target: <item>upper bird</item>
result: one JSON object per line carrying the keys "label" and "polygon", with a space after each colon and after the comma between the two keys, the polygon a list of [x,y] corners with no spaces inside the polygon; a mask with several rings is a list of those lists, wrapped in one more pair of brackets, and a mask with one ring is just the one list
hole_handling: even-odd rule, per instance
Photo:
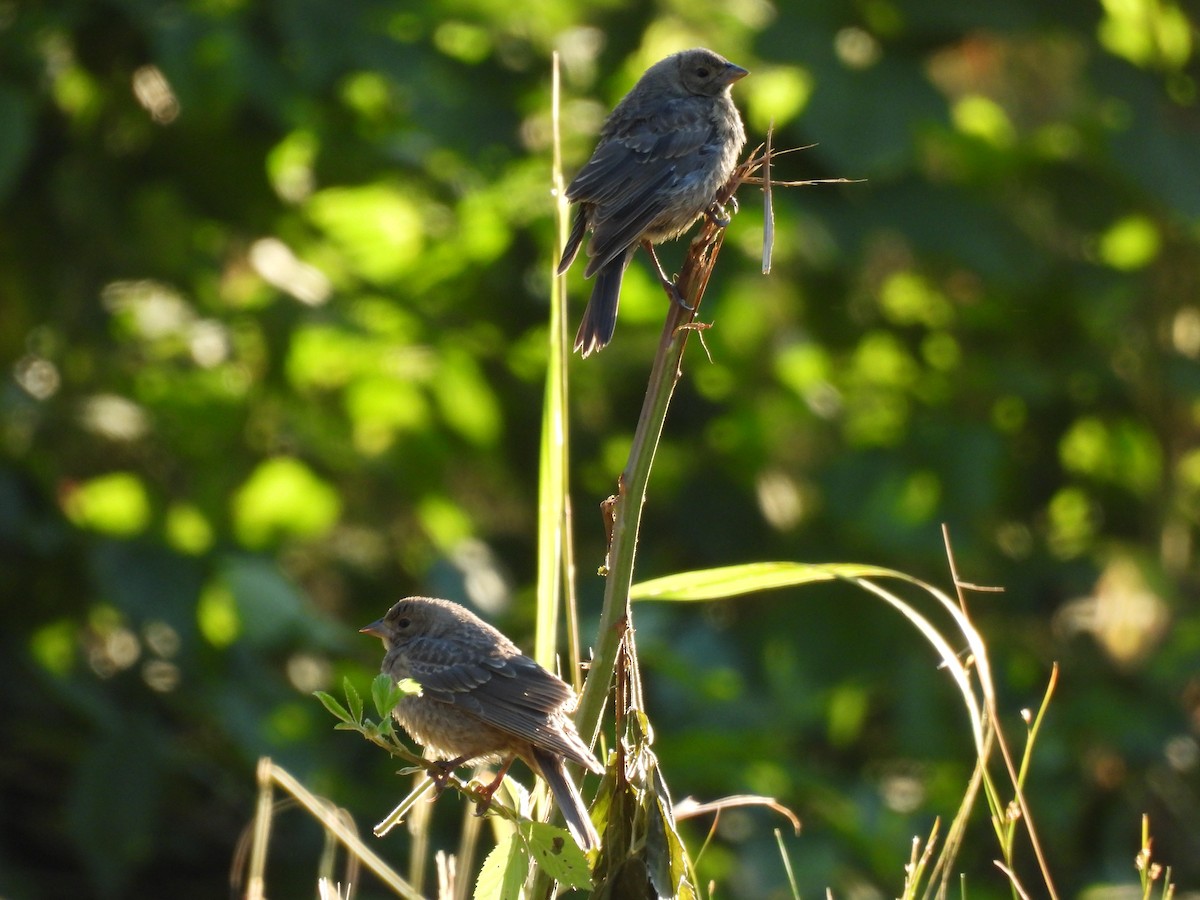
{"label": "upper bird", "polygon": [[651,66],[608,116],[593,155],[566,190],[567,199],[580,207],[557,270],[560,275],[570,267],[581,245],[585,231],[591,229],[584,277],[598,276],[573,347],[585,357],[607,345],[614,334],[622,276],[640,242],[650,253],[662,282],[674,291],[651,246],[678,236],[706,211],[715,214],[714,197],[732,175],[745,142],[745,129],[730,95],[730,86],[749,72],[708,49],[698,48],[674,54]]}
{"label": "upper bird", "polygon": [[421,685],[421,694],[405,694],[392,713],[412,738],[445,762],[443,771],[471,762],[503,760],[500,772],[484,792],[489,799],[515,757],[519,757],[547,782],[574,838],[585,850],[597,846],[600,841],[579,793],[564,769],[566,759],[602,774],[603,768],[577,733],[569,715],[576,701],[571,687],[524,654],[505,636],[462,606],[447,600],[410,596],[397,602],[385,616],[360,630],[380,638],[386,651],[381,671],[394,679],[411,678]]}

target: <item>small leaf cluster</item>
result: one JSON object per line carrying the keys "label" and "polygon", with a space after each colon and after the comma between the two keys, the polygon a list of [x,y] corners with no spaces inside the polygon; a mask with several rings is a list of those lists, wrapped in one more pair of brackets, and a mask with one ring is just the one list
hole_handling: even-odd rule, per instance
{"label": "small leaf cluster", "polygon": [[400,741],[395,731],[391,712],[405,696],[421,694],[421,686],[409,677],[398,681],[381,672],[371,683],[371,699],[380,718],[376,721],[364,717],[364,705],[362,697],[348,677],[343,680],[345,705],[325,690],[312,693],[332,715],[339,720],[335,730],[356,731],[373,743],[406,760],[419,764],[423,761]]}

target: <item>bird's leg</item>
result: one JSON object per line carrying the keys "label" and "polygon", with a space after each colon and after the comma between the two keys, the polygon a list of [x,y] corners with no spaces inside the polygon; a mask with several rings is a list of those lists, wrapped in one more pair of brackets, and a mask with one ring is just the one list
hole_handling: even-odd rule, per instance
{"label": "bird's leg", "polygon": [[454,770],[466,762],[469,757],[458,757],[453,759],[432,761],[426,769],[435,786],[435,799],[443,792]]}
{"label": "bird's leg", "polygon": [[[731,217],[727,209],[721,204],[715,201],[705,211],[706,217],[714,224],[723,228],[728,226],[731,221]],[[734,215],[738,212],[739,207],[736,197],[730,197],[728,203],[732,208]]]}
{"label": "bird's leg", "polygon": [[680,292],[674,280],[667,275],[658,259],[652,244],[644,239],[641,244],[653,261],[661,285],[671,299],[690,312],[695,311],[686,301]]}
{"label": "bird's leg", "polygon": [[478,816],[482,816],[488,808],[491,802],[492,797],[502,782],[507,772],[516,756],[510,756],[502,765],[499,770],[493,781],[479,791],[480,799],[477,801],[475,813]]}

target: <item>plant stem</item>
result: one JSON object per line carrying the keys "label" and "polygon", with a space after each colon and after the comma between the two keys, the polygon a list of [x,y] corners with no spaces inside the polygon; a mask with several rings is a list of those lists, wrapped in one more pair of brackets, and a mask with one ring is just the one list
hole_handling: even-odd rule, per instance
{"label": "plant stem", "polygon": [[[681,361],[689,333],[699,307],[723,239],[724,228],[708,218],[692,245],[675,285],[691,310],[672,300],[654,361],[626,467],[619,477],[612,534],[608,552],[605,594],[593,659],[576,714],[576,724],[581,734],[594,745],[604,707],[611,684],[621,636],[632,621],[628,595],[632,582],[642,512],[647,494],[649,478],[673,392],[681,374]],[[737,174],[731,182],[735,190],[741,179]]]}

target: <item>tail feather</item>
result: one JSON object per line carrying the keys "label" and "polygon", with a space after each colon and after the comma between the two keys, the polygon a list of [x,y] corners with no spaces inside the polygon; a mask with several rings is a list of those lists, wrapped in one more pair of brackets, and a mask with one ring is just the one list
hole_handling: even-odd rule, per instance
{"label": "tail feather", "polygon": [[542,777],[547,783],[562,814],[568,829],[580,847],[586,851],[599,846],[599,838],[581,796],[565,770],[563,757],[534,746],[532,752]]}
{"label": "tail feather", "polygon": [[633,257],[635,247],[631,247],[624,255],[614,259],[598,271],[592,293],[575,339],[574,347],[584,358],[604,348],[611,340],[615,331],[620,291],[625,271]]}
{"label": "tail feather", "polygon": [[587,226],[589,217],[586,206],[578,212],[570,232],[556,271],[558,275],[564,274],[570,267],[579,251]]}

